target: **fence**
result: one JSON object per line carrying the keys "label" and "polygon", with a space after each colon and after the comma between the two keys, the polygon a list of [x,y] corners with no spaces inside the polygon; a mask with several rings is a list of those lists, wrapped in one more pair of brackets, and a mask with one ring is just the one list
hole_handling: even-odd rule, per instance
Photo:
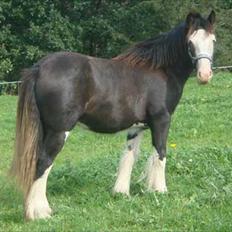
{"label": "fence", "polygon": [[230,66],[221,66],[211,68],[214,70],[220,70],[225,69],[229,70],[232,69],[232,65]]}
{"label": "fence", "polygon": [[[19,86],[21,82],[22,81],[14,81],[10,82],[0,82],[0,95],[4,94],[17,95]],[[232,70],[232,65],[228,65],[230,66],[220,66],[214,67],[211,69],[216,70]]]}
{"label": "fence", "polygon": [[22,82],[20,81],[13,81],[11,82],[0,82],[0,95],[6,94],[13,95],[17,95],[20,83]]}

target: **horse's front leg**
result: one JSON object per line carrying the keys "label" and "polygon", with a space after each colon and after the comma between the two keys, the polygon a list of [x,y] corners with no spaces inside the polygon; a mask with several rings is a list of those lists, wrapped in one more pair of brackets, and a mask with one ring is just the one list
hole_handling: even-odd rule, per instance
{"label": "horse's front leg", "polygon": [[166,192],[167,190],[165,176],[166,154],[166,145],[169,127],[171,118],[169,113],[167,112],[160,114],[150,118],[149,126],[151,130],[152,139],[152,143],[154,147],[154,151],[153,155],[149,158],[147,168],[147,180],[148,190],[151,191]]}

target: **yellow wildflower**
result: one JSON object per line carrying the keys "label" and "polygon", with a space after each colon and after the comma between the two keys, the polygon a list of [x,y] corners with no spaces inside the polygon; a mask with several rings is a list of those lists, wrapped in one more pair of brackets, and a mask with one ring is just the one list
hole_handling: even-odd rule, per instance
{"label": "yellow wildflower", "polygon": [[177,144],[173,143],[172,144],[171,142],[170,147],[175,148],[176,148]]}

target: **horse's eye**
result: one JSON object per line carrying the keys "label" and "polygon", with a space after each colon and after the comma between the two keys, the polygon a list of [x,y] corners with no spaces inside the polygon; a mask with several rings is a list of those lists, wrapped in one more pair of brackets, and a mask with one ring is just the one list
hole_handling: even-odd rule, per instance
{"label": "horse's eye", "polygon": [[189,50],[190,50],[192,55],[194,55],[195,51],[194,46],[191,40],[190,42],[189,40],[188,44]]}

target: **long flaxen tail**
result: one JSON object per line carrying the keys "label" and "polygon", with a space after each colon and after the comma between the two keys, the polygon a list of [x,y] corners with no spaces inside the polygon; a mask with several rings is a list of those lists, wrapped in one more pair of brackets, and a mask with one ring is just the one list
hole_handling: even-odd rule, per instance
{"label": "long flaxen tail", "polygon": [[16,124],[16,129],[15,148],[14,155],[10,172],[16,179],[19,185],[22,189],[25,195],[27,194],[35,178],[36,172],[36,167],[37,159],[40,150],[43,134],[40,117],[40,114],[37,105],[35,95],[35,84],[38,74],[38,68],[33,68],[24,70],[22,74],[22,83],[20,89],[18,102]]}

